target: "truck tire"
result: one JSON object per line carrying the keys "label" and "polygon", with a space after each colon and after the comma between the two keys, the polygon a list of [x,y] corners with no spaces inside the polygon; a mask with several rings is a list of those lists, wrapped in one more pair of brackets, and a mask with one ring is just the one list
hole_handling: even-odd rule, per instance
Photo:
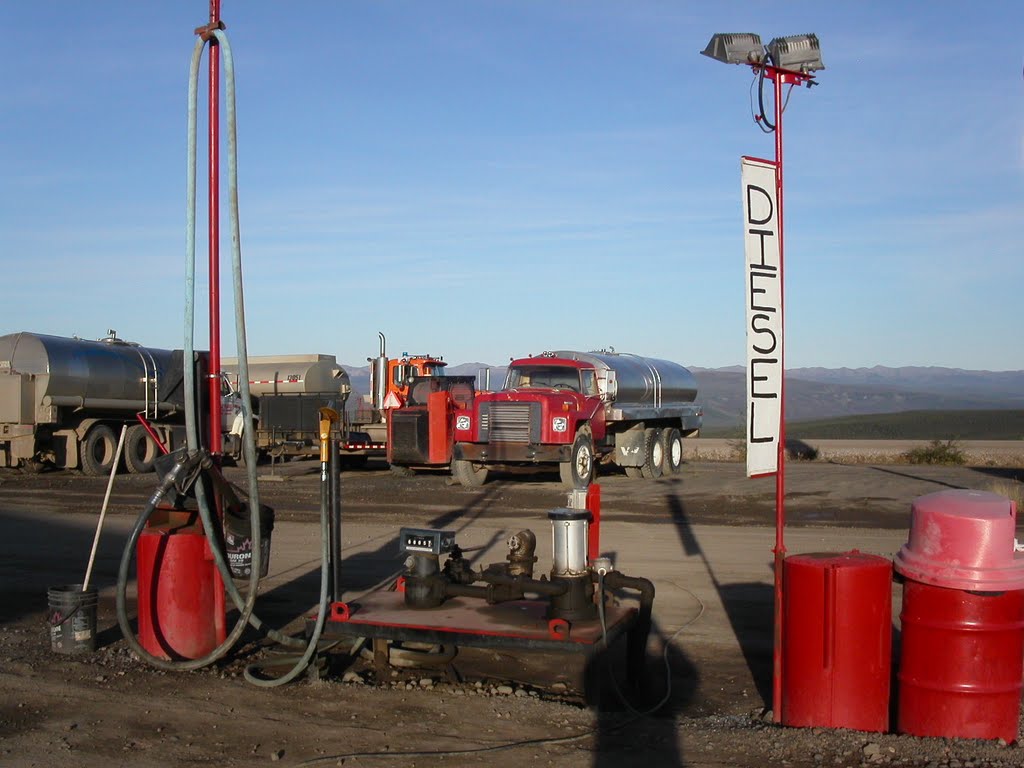
{"label": "truck tire", "polygon": [[677,428],[668,428],[663,430],[662,437],[664,469],[663,473],[667,476],[677,474],[681,471],[683,462],[683,447],[681,434]]}
{"label": "truck tire", "polygon": [[142,425],[137,424],[128,428],[125,438],[124,453],[124,462],[129,473],[136,474],[144,474],[153,471],[153,463],[158,453],[157,447]]}
{"label": "truck tire", "polygon": [[485,465],[475,464],[466,460],[453,460],[451,464],[452,475],[463,487],[480,487],[488,480],[489,468]]}
{"label": "truck tire", "polygon": [[661,477],[664,471],[664,452],[661,437],[662,430],[655,428],[646,428],[645,432],[644,449],[644,462],[641,468],[642,476],[649,479],[655,479]]}
{"label": "truck tire", "polygon": [[633,466],[627,466],[623,468],[627,477],[634,479],[642,478],[643,476],[641,467]]}
{"label": "truck tire", "polygon": [[569,461],[559,463],[560,476],[563,486],[569,489],[585,489],[590,485],[594,475],[595,467],[595,458],[593,442],[589,429],[585,429],[578,432],[574,440]]}
{"label": "truck tire", "polygon": [[411,477],[415,475],[415,471],[410,467],[402,465],[391,464],[390,467],[391,474],[396,477]]}
{"label": "truck tire", "polygon": [[84,440],[81,445],[81,464],[83,473],[92,476],[99,476],[109,474],[114,463],[117,443],[112,429],[107,424],[97,423],[89,429]]}

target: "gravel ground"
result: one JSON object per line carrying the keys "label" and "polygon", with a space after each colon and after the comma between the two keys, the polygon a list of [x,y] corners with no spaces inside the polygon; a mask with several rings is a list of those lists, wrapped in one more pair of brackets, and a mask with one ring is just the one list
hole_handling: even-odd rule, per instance
{"label": "gravel ground", "polygon": [[[664,702],[663,636],[652,640],[648,690],[629,694],[632,712],[602,675],[600,692],[586,691],[558,658],[541,658],[532,671],[519,668],[506,655],[462,648],[454,663],[458,678],[433,668],[396,668],[378,680],[371,663],[346,645],[334,648],[323,668],[290,685],[267,690],[252,687],[241,678],[246,664],[273,661],[276,652],[251,635],[224,661],[195,673],[165,673],[138,663],[119,634],[108,587],[99,601],[99,650],[81,655],[54,654],[47,643],[46,586],[72,580],[91,537],[85,511],[97,509],[106,483],[71,473],[32,476],[0,471],[0,738],[0,764],[15,766],[206,765],[385,765],[520,766],[526,764],[581,766],[855,766],[896,765],[959,768],[1024,766],[1024,752],[1016,743],[907,736],[826,728],[788,728],[774,723],[763,695],[766,671],[770,690],[770,653],[746,660],[728,642],[685,630],[669,646],[671,692]],[[794,471],[793,523],[808,532],[830,532],[820,516],[853,520],[866,534],[906,524],[906,507],[913,495],[945,487],[974,487],[993,475],[991,468],[925,468],[899,471],[836,467]],[[509,510],[541,512],[558,492],[554,477],[526,483],[509,476],[474,492],[447,484],[443,477],[395,478],[385,471],[347,474],[345,489],[352,526],[406,524],[412,497],[422,506],[407,524],[428,523],[443,510],[473,508],[469,500],[486,500],[487,511],[470,522],[500,526]],[[617,476],[604,481],[607,521],[660,540],[674,523],[665,517],[666,499],[676,498],[694,523],[707,520],[750,528],[764,513],[766,488],[757,482],[739,483],[743,471],[727,463],[690,465],[682,485],[667,480],[644,484]],[[281,533],[314,529],[317,483],[295,467],[293,482],[266,483],[267,497],[280,512]],[[126,478],[115,493],[111,539],[102,546],[96,580],[110,585],[122,537],[152,485],[146,478]],[[758,590],[749,609],[763,615],[767,596]]]}

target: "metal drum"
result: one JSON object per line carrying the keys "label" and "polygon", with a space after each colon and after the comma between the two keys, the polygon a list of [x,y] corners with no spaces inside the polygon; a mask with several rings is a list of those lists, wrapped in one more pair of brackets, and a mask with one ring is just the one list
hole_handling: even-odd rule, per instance
{"label": "metal drum", "polygon": [[904,577],[897,727],[900,732],[920,736],[1017,740],[1024,664],[1024,559],[1015,551],[1016,505],[1007,498],[983,491],[949,490],[918,497],[913,503],[908,541],[894,558],[895,570]]}
{"label": "metal drum", "polygon": [[977,593],[934,586],[907,579],[904,585],[899,683],[898,732],[920,736],[1016,740],[1024,669],[1024,591],[1019,590],[1000,593]]}

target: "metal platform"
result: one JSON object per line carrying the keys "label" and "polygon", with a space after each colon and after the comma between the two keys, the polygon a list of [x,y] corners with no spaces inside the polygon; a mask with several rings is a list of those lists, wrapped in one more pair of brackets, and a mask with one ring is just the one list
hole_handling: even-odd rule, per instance
{"label": "metal platform", "polygon": [[[470,598],[451,598],[438,608],[417,610],[406,607],[403,592],[385,591],[370,594],[347,606],[348,613],[334,611],[324,624],[323,638],[353,637],[449,644],[478,647],[506,647],[561,652],[591,653],[604,647],[602,627],[598,620],[567,622],[547,619],[547,602],[540,600],[516,600],[492,605]],[[609,646],[636,625],[637,609],[610,605],[606,610],[607,642]],[[310,629],[316,618],[309,618],[306,626]]]}

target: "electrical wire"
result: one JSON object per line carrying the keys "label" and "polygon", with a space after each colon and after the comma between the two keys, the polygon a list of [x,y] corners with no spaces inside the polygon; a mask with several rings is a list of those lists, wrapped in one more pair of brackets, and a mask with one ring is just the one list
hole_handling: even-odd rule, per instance
{"label": "electrical wire", "polygon": [[[634,720],[654,713],[670,700],[672,690],[671,681],[671,664],[668,656],[669,650],[679,634],[702,616],[705,610],[705,605],[692,591],[683,589],[693,597],[699,606],[698,613],[680,626],[665,643],[662,656],[665,669],[666,691],[661,700],[644,711],[636,710],[628,700],[619,687],[614,675],[610,675],[613,688],[618,697],[629,712],[635,716]],[[604,608],[605,598],[604,573],[599,572],[598,577],[599,592],[598,611],[602,632],[602,643],[608,648],[607,626]]]}
{"label": "electrical wire", "polygon": [[[771,133],[775,131],[776,127],[768,117],[764,103],[764,90],[765,66],[761,65],[757,69],[752,80],[750,90],[751,111],[754,122],[765,133]],[[795,83],[790,82],[780,110],[780,114],[784,113]],[[758,112],[754,113],[753,96],[753,90],[755,82],[758,87]],[[776,77],[780,76],[777,72]]]}

